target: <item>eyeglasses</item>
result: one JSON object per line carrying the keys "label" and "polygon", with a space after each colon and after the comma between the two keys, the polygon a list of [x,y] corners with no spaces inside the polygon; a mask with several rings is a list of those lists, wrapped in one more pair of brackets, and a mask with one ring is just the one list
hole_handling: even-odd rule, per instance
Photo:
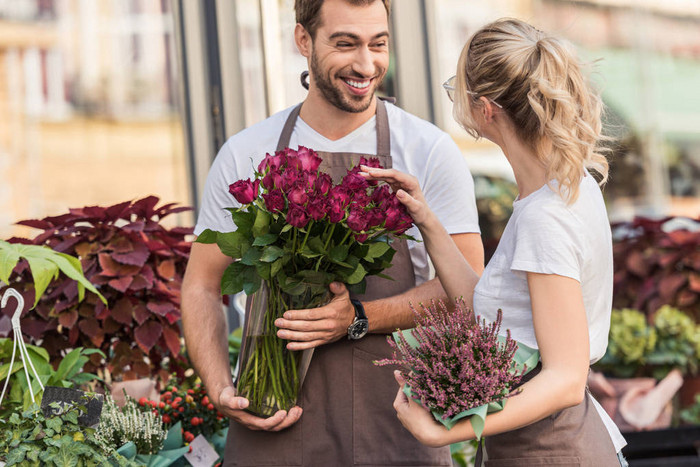
{"label": "eyeglasses", "polygon": [[[454,97],[456,80],[456,76],[453,76],[446,81],[442,85],[446,92],[451,102],[454,102]],[[503,106],[491,99],[488,100],[499,108],[503,109]],[[478,94],[472,91],[467,90],[467,93],[477,98]]]}

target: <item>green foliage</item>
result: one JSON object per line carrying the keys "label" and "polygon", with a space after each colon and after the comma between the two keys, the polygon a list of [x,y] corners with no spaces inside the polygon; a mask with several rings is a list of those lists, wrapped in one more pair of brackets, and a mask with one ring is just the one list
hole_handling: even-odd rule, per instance
{"label": "green foliage", "polygon": [[[102,466],[110,463],[109,455],[118,462],[119,457],[110,447],[106,450],[97,443],[94,436],[95,429],[78,426],[78,417],[85,412],[85,407],[80,405],[70,406],[59,416],[46,418],[35,404],[21,414],[13,413],[7,421],[0,421],[0,459],[4,460],[7,466],[68,466],[85,467]],[[52,403],[52,407],[57,409],[61,406],[57,403]]]}
{"label": "green foliage", "polygon": [[662,307],[655,313],[652,325],[648,325],[646,316],[639,311],[630,309],[613,310],[611,317],[611,324],[608,347],[605,356],[596,364],[596,368],[610,375],[623,378],[646,376],[662,379],[671,369],[678,368],[684,373],[697,373],[700,356],[700,329],[690,316],[680,310],[667,305]]}
{"label": "green foliage", "polygon": [[[31,345],[27,345],[27,353],[32,364],[36,370],[41,382],[44,386],[69,387],[78,387],[90,381],[99,380],[96,375],[81,371],[92,355],[97,355],[104,358],[104,354],[99,350],[78,348],[71,351],[61,360],[55,370],[49,362],[49,356],[45,349]],[[0,418],[6,418],[14,409],[28,410],[33,403],[22,361],[14,361],[10,375],[9,390],[0,412]],[[8,375],[13,343],[11,339],[3,338],[0,342],[0,361],[7,363],[0,365],[0,381],[4,382]],[[37,401],[41,400],[42,392],[39,383],[34,377],[30,366],[29,370],[32,392]]]}
{"label": "green foliage", "polygon": [[242,329],[243,328],[239,327],[229,334],[228,338],[230,366],[232,370],[236,367],[238,360],[240,352],[242,340]]}
{"label": "green foliage", "polygon": [[654,325],[659,338],[654,349],[647,357],[648,363],[654,367],[652,373],[655,378],[662,379],[672,368],[680,368],[683,373],[697,374],[698,368],[698,347],[700,347],[700,333],[693,319],[685,313],[668,305],[664,305],[654,314]]}
{"label": "green foliage", "polygon": [[695,395],[695,401],[693,405],[685,409],[681,410],[680,415],[681,419],[686,422],[693,425],[700,425],[700,393]]}
{"label": "green foliage", "polygon": [[92,283],[85,278],[80,261],[74,257],[43,246],[19,244],[12,244],[0,239],[0,281],[11,285],[11,276],[18,263],[23,259],[29,264],[33,281],[35,299],[31,308],[35,307],[51,282],[59,277],[59,273],[63,272],[70,280],[77,282],[78,292],[78,301],[83,301],[86,289],[96,294],[106,305],[106,299],[100,294]]}

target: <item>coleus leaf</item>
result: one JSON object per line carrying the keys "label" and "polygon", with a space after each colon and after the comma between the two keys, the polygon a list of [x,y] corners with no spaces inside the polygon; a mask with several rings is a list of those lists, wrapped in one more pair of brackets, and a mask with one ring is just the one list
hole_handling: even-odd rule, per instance
{"label": "coleus leaf", "polygon": [[148,353],[158,341],[163,331],[163,326],[158,322],[154,320],[149,320],[135,329],[134,334],[137,344],[144,352]]}
{"label": "coleus leaf", "polygon": [[156,269],[159,276],[166,280],[173,280],[175,277],[175,262],[172,260],[166,260],[162,261],[158,264]]}
{"label": "coleus leaf", "polygon": [[150,251],[146,245],[142,243],[137,243],[133,245],[133,249],[129,251],[112,254],[112,258],[116,261],[122,264],[131,265],[142,267],[146,262],[150,254]]}
{"label": "coleus leaf", "polygon": [[180,333],[173,329],[169,327],[163,327],[163,336],[166,346],[170,352],[174,355],[178,355],[181,349]]}
{"label": "coleus leaf", "polygon": [[134,308],[130,300],[126,297],[120,298],[111,309],[111,313],[110,316],[116,321],[120,323],[125,325],[129,325],[132,323],[133,315],[133,310]]}

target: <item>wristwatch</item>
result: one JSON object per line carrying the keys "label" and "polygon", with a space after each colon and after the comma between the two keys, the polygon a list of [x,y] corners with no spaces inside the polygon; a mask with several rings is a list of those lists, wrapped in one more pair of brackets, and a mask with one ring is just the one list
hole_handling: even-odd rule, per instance
{"label": "wristwatch", "polygon": [[356,299],[351,299],[351,302],[355,310],[355,317],[353,322],[348,328],[348,339],[352,340],[356,340],[360,339],[366,335],[369,329],[367,316],[366,315],[362,303]]}

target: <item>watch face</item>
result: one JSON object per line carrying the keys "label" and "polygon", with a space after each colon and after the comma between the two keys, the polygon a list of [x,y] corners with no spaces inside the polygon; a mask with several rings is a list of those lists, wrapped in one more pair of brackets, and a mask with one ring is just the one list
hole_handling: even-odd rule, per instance
{"label": "watch face", "polygon": [[350,339],[359,339],[363,337],[367,334],[368,330],[368,319],[356,319],[356,322],[352,323],[348,330],[348,335]]}

